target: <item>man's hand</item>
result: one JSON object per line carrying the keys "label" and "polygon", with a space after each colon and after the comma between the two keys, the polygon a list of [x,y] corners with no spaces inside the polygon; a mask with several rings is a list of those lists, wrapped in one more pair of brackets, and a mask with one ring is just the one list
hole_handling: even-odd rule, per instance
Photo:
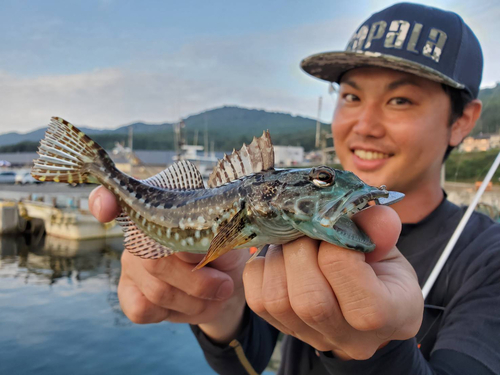
{"label": "man's hand", "polygon": [[[121,307],[126,316],[135,323],[144,324],[165,321],[198,324],[204,332],[216,342],[229,342],[239,330],[245,305],[243,287],[241,277],[246,261],[250,256],[246,250],[236,250],[224,255],[200,270],[192,272],[193,269],[204,256],[180,252],[162,259],[152,260],[142,259],[124,251],[122,258],[122,270],[118,288],[118,295]],[[103,187],[99,187],[92,192],[89,198],[89,206],[93,214],[100,222],[112,221],[121,211],[113,194]]]}
{"label": "man's hand", "polygon": [[372,254],[365,254],[304,237],[286,245],[271,247],[264,259],[260,257],[246,266],[243,276],[247,303],[257,314],[284,333],[292,335],[322,351],[332,351],[338,358],[363,360],[369,358],[380,348],[392,340],[404,340],[415,336],[420,327],[423,313],[423,299],[416,275],[412,267],[395,246],[401,227],[399,216],[389,207],[375,206],[356,215],[356,222],[370,237],[377,246]]}

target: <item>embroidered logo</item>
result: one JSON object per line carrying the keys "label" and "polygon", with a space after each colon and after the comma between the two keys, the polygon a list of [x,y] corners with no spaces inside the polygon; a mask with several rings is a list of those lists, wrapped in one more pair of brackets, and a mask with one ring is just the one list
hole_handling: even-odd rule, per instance
{"label": "embroidered logo", "polygon": [[381,20],[368,25],[363,25],[351,38],[347,46],[346,51],[353,52],[370,50],[375,40],[383,40],[383,48],[390,49],[403,49],[406,42],[406,51],[422,55],[431,59],[435,62],[439,63],[447,38],[447,34],[442,30],[435,28],[431,28],[429,32],[425,37],[427,38],[423,47],[420,51],[416,49],[417,44],[422,35],[423,24],[419,23],[414,23],[412,28],[408,21],[402,20],[393,20],[388,27],[386,21]]}

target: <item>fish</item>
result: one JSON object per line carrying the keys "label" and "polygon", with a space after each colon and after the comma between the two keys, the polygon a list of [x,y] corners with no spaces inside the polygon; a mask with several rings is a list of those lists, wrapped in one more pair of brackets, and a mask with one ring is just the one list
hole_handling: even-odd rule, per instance
{"label": "fish", "polygon": [[346,248],[364,252],[374,251],[375,244],[351,219],[354,214],[368,207],[371,203],[388,205],[401,200],[404,194],[387,190],[385,186],[375,187],[368,185],[351,172],[324,166],[290,169],[277,169],[274,165],[274,150],[269,132],[264,130],[263,135],[220,159],[208,179],[207,186],[195,165],[186,160],[178,161],[156,175],[143,180],[136,179],[120,171],[105,150],[75,126],[60,117],[53,117],[38,148],[38,156],[31,171],[32,176],[39,181],[67,183],[91,183],[102,184],[114,194],[123,212],[116,220],[123,228],[125,249],[136,256],[148,259],[158,259],[180,251],[206,255],[194,269],[199,269],[232,249],[256,247],[253,260],[266,244],[284,244],[304,236],[324,241]]}

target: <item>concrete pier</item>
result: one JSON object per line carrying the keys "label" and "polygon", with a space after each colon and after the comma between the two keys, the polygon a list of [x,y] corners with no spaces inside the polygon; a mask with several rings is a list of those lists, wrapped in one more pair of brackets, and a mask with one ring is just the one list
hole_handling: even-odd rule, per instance
{"label": "concrete pier", "polygon": [[20,219],[18,209],[16,202],[8,201],[0,201],[0,234],[13,234],[18,233],[20,229],[19,226]]}
{"label": "concrete pier", "polygon": [[[459,206],[468,206],[472,201],[477,191],[477,186],[471,183],[445,182],[444,188],[448,195],[449,200]],[[496,220],[499,220],[500,204],[500,186],[494,184],[491,188],[484,192],[476,209],[486,214]]]}
{"label": "concrete pier", "polygon": [[58,208],[46,203],[30,201],[22,201],[18,203],[20,216],[28,220],[35,218],[43,220],[46,233],[52,236],[68,239],[82,240],[122,236],[123,233],[120,227],[113,221],[109,223],[100,223],[93,217],[89,211],[72,208]]}
{"label": "concrete pier", "polygon": [[0,185],[0,234],[7,233],[19,233],[28,227],[32,227],[42,222],[46,233],[53,236],[68,239],[82,240],[122,236],[121,228],[113,222],[104,224],[97,221],[88,210],[88,197],[95,185],[72,187],[68,185],[47,183],[48,184],[23,186],[11,185]]}

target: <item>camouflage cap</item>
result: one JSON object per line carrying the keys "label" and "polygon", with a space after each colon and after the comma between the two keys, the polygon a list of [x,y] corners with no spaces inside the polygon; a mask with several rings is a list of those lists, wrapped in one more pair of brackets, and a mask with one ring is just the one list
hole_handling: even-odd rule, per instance
{"label": "camouflage cap", "polygon": [[431,7],[408,3],[399,3],[374,14],[360,26],[351,38],[345,51],[320,53],[305,58],[301,63],[302,69],[315,77],[332,82],[338,82],[344,73],[353,68],[369,66],[383,67],[406,72],[457,88],[467,90],[473,98],[477,97],[482,76],[483,60],[480,44],[473,32],[457,14]]}

